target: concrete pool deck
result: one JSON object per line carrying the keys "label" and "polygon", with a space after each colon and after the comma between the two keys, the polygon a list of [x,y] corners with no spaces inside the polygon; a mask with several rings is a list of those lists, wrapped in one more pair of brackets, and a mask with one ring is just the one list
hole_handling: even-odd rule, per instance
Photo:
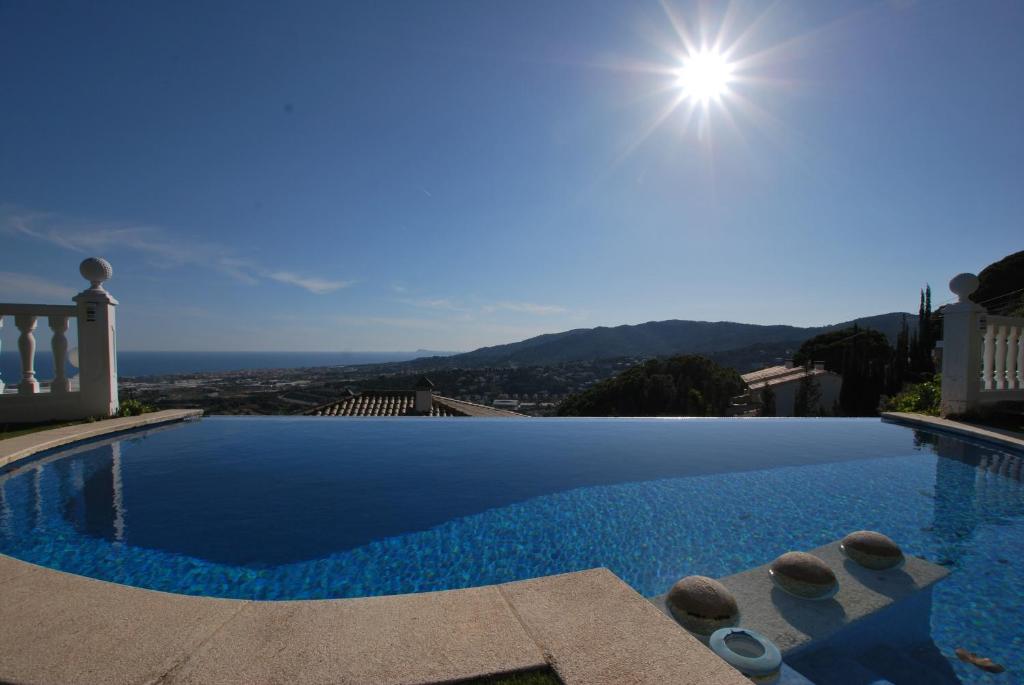
{"label": "concrete pool deck", "polygon": [[465,679],[551,666],[566,685],[587,684],[746,685],[750,683],[608,570],[597,569],[506,584],[440,592],[354,599],[266,602],[175,595],[121,585],[52,570],[0,555],[0,683],[372,683],[379,684],[452,683]]}
{"label": "concrete pool deck", "polygon": [[0,468],[44,451],[91,439],[120,433],[144,427],[149,427],[199,418],[203,415],[203,411],[198,409],[161,410],[136,416],[114,418],[45,430],[0,440]]}
{"label": "concrete pool deck", "polygon": [[912,427],[918,427],[951,432],[957,434],[1003,445],[1020,450],[1024,450],[1024,435],[1016,432],[1002,429],[975,425],[953,420],[916,413],[894,412],[885,412],[880,415],[883,421],[890,422]]}

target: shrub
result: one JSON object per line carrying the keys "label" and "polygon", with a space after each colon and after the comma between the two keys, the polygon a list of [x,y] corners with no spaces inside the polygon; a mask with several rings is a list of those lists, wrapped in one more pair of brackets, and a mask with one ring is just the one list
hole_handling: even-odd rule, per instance
{"label": "shrub", "polygon": [[886,407],[887,411],[908,412],[919,413],[934,416],[939,416],[941,393],[941,375],[936,375],[932,378],[924,382],[907,386],[904,390],[889,400]]}
{"label": "shrub", "polygon": [[136,416],[156,410],[150,405],[145,404],[138,400],[133,399],[129,399],[120,403],[117,415],[121,417]]}

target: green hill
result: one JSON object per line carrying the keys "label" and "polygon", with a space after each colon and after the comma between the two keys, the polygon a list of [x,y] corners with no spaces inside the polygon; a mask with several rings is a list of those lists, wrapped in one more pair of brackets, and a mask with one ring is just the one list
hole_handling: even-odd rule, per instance
{"label": "green hill", "polygon": [[980,288],[971,296],[972,300],[986,307],[991,314],[1024,316],[1024,251],[1018,251],[988,266],[978,274]]}

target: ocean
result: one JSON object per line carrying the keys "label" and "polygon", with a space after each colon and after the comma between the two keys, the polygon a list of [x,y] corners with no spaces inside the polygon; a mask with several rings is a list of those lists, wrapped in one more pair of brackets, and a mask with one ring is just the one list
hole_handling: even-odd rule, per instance
{"label": "ocean", "polygon": [[[120,377],[178,374],[276,368],[293,368],[381,363],[410,360],[418,357],[447,354],[420,350],[413,352],[164,352],[122,351],[118,353],[118,369]],[[16,349],[5,349],[0,352],[0,379],[9,386],[17,385],[21,378],[19,354]],[[36,379],[49,380],[53,375],[53,362],[51,351],[38,349],[35,356]]]}

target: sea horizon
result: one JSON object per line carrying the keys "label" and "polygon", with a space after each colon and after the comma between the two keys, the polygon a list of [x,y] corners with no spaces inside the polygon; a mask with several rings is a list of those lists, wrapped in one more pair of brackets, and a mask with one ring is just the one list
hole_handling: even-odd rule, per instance
{"label": "sea horizon", "polygon": [[[444,356],[455,353],[425,350],[389,352],[350,351],[346,352],[286,352],[218,351],[147,351],[119,350],[118,355],[118,373],[120,378],[197,373],[209,373],[267,369],[285,369],[372,364],[405,361],[426,356]],[[9,387],[16,385],[21,379],[20,355],[16,349],[0,350],[0,379]],[[38,381],[49,381],[53,376],[53,362],[51,350],[36,350],[34,367]],[[69,374],[78,373],[69,364]]]}

